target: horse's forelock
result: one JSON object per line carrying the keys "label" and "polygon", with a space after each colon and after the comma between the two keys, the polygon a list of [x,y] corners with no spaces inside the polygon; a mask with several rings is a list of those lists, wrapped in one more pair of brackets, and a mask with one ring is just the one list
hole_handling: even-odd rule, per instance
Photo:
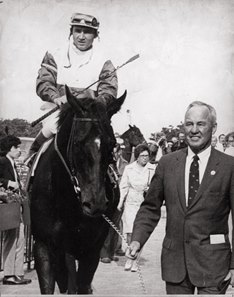
{"label": "horse's forelock", "polygon": [[[58,128],[61,128],[66,119],[68,119],[66,126],[71,124],[72,119],[75,114],[79,118],[88,118],[98,120],[98,129],[103,137],[104,143],[110,147],[110,151],[114,146],[116,141],[115,139],[113,130],[107,112],[106,106],[100,101],[89,98],[81,99],[79,99],[80,107],[77,111],[75,107],[71,107],[69,103],[64,104],[61,109],[58,120]],[[89,135],[90,129],[86,131],[80,131],[77,126],[78,131],[75,134],[78,141],[82,141]],[[88,124],[87,127],[92,128]]]}

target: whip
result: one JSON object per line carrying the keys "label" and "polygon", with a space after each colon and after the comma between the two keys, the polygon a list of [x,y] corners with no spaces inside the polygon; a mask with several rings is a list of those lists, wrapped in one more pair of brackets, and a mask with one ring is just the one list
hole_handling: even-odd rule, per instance
{"label": "whip", "polygon": [[[107,75],[99,77],[101,78],[91,84],[85,88],[83,90],[79,91],[77,95],[78,95],[89,89],[91,87],[100,81],[109,77],[118,70],[127,64],[131,62],[132,62],[138,58],[139,58],[139,54],[137,54],[132,57],[124,63],[121,65],[117,67],[112,71],[107,74]],[[33,127],[52,114],[60,108],[61,107],[57,106],[55,107],[36,120],[31,123],[32,128]]]}

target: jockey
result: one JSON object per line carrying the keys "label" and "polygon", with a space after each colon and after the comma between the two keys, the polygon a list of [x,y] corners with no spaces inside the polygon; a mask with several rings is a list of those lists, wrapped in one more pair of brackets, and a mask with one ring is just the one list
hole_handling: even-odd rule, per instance
{"label": "jockey", "polygon": [[[78,13],[74,13],[71,18],[70,27],[70,32],[67,47],[58,49],[53,52],[46,52],[41,64],[36,83],[36,90],[37,94],[42,100],[47,102],[40,108],[44,110],[54,108],[56,105],[59,106],[67,101],[65,94],[65,84],[69,87],[71,92],[79,99],[84,98],[92,98],[100,101],[107,105],[117,97],[118,83],[114,66],[110,60],[106,60],[97,45],[93,44],[99,33],[99,22],[94,16]],[[57,118],[59,111],[56,111],[43,122],[43,127],[32,144],[28,154],[25,159],[27,164],[30,160],[32,155],[34,155],[45,141],[53,136],[57,131]],[[99,79],[101,80],[91,88],[83,90]]]}

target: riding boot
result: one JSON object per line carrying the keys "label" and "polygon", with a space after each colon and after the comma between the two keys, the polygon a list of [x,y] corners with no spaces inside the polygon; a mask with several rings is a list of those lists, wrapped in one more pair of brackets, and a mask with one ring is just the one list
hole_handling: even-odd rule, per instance
{"label": "riding boot", "polygon": [[27,155],[25,156],[24,161],[25,165],[28,165],[26,166],[31,167],[32,164],[35,156],[37,152],[38,152],[40,148],[48,139],[48,138],[44,136],[42,132],[39,132],[39,133],[36,137],[31,146]]}

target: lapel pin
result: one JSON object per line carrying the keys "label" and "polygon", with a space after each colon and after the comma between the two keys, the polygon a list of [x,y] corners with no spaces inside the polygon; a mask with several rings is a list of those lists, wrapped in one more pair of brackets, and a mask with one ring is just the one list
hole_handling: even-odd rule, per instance
{"label": "lapel pin", "polygon": [[216,173],[213,169],[211,172],[211,175],[215,175]]}

